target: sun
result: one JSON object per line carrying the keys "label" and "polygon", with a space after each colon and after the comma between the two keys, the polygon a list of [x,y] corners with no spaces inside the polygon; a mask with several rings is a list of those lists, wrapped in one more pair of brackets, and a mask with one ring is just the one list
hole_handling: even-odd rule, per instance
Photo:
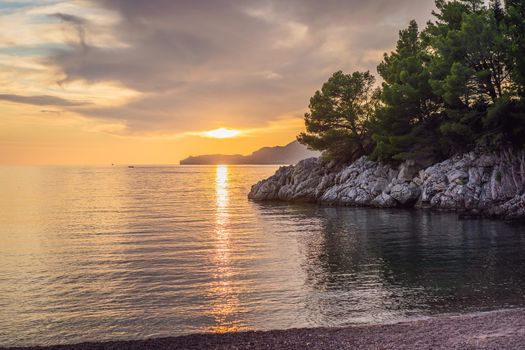
{"label": "sun", "polygon": [[216,129],[205,132],[203,134],[208,137],[223,139],[224,138],[231,138],[239,135],[242,132],[239,130],[230,129],[222,128],[218,128],[220,129]]}

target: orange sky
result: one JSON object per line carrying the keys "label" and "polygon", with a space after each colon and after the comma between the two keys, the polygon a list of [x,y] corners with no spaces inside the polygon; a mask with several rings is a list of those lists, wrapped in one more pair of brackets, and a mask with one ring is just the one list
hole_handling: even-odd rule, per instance
{"label": "orange sky", "polygon": [[242,130],[240,136],[222,139],[189,134],[166,136],[121,135],[98,131],[96,125],[79,117],[69,122],[42,120],[42,116],[19,118],[27,108],[20,108],[18,116],[5,116],[0,129],[0,160],[1,164],[23,165],[27,164],[42,165],[65,165],[116,164],[176,164],[181,159],[194,155],[216,153],[226,154],[249,153],[253,150],[269,145],[284,145],[290,142],[302,127],[303,123],[301,119],[292,119],[258,130]]}
{"label": "orange sky", "polygon": [[[0,116],[0,164],[174,164],[186,156],[212,153],[247,154],[261,147],[288,144],[303,128],[302,116],[307,109],[309,98],[334,71],[374,70],[384,53],[393,47],[399,30],[413,18],[426,22],[434,0],[363,1],[265,0],[216,0],[212,1],[152,0],[147,1],[131,0],[0,0]],[[209,131],[220,128],[239,130],[238,134],[222,139],[210,137]]]}

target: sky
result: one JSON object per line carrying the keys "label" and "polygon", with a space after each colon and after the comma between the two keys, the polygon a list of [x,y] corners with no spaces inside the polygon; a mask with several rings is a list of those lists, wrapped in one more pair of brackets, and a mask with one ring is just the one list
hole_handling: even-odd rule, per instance
{"label": "sky", "polygon": [[304,129],[303,116],[311,96],[334,71],[370,70],[374,74],[383,54],[393,49],[400,29],[406,27],[411,19],[416,19],[422,27],[431,17],[433,0],[242,0],[33,0],[0,0],[0,164],[174,164],[187,156],[212,153],[247,154],[261,147],[288,144]]}

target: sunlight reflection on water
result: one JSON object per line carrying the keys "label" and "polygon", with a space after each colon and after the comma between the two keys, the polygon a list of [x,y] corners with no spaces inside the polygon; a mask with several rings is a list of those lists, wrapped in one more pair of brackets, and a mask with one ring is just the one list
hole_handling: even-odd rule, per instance
{"label": "sunlight reflection on water", "polygon": [[220,333],[235,331],[245,328],[241,324],[232,320],[231,316],[236,314],[239,308],[239,302],[236,289],[230,281],[232,275],[230,259],[230,246],[228,229],[229,223],[228,200],[229,202],[228,181],[228,165],[218,165],[216,169],[216,202],[215,229],[217,237],[217,242],[215,258],[216,271],[214,275],[214,280],[210,290],[214,298],[214,302],[211,312],[215,321],[215,325],[209,331]]}

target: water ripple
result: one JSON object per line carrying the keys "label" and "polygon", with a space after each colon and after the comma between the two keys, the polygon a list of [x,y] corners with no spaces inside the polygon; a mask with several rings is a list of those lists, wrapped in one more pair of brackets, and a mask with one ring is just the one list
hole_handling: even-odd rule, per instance
{"label": "water ripple", "polygon": [[474,311],[525,305],[525,252],[523,240],[523,227],[488,221],[458,221],[454,214],[395,210],[375,210],[279,204],[256,204],[245,199],[251,184],[272,174],[276,166],[183,166],[175,167],[24,168],[0,167],[0,223],[2,230],[0,259],[0,345],[49,344],[181,335],[198,332],[214,332],[383,322],[441,312]]}

